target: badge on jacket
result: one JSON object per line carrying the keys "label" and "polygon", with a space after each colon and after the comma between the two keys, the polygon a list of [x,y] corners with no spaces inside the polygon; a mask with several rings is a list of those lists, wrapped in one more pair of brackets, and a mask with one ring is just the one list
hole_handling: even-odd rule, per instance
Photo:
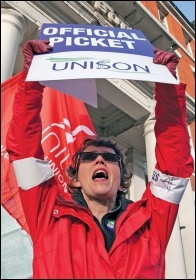
{"label": "badge on jacket", "polygon": [[107,219],[105,223],[106,223],[106,227],[110,230],[114,230],[115,222],[115,220],[111,219]]}

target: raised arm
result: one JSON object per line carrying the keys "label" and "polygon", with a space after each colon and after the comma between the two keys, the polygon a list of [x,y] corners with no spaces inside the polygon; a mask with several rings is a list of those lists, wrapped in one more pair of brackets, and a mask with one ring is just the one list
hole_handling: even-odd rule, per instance
{"label": "raised arm", "polygon": [[[41,144],[42,130],[42,126],[40,114],[42,106],[42,99],[43,87],[37,82],[25,82],[26,77],[34,54],[37,53],[47,53],[51,48],[48,41],[33,40],[27,42],[23,49],[24,61],[24,67],[21,73],[18,83],[18,87],[15,96],[13,107],[13,113],[6,139],[6,148],[9,155],[9,159],[13,164],[14,169],[19,188],[19,192],[25,215],[33,242],[37,228],[38,215],[42,210],[42,219],[45,219],[45,225],[51,222],[50,219],[53,205],[52,203],[55,199],[58,191],[58,187],[55,183],[53,176],[53,172],[48,162],[44,160],[44,154]],[[49,187],[54,184],[54,188]],[[52,202],[49,204],[48,201]]]}
{"label": "raised arm", "polygon": [[[190,152],[189,135],[187,125],[186,100],[185,90],[186,86],[185,84],[180,84],[176,85],[163,83],[155,83],[155,98],[156,102],[155,109],[155,127],[156,145],[155,149],[156,161],[155,169],[150,183],[143,197],[148,197],[148,206],[151,213],[150,225],[152,229],[152,239],[160,247],[162,255],[164,254],[177,216],[179,204],[183,195],[193,170],[193,159]],[[179,60],[176,54],[174,54],[160,50],[155,50],[154,63],[164,64],[176,78],[176,74],[175,70]]]}
{"label": "raised arm", "polygon": [[35,53],[44,53],[48,52],[52,48],[49,45],[49,41],[33,40],[27,42],[23,49],[24,62],[24,66],[19,79],[17,90],[15,96],[13,107],[13,114],[8,130],[6,140],[6,146],[10,161],[13,161],[26,158],[33,157],[40,159],[43,159],[43,151],[41,145],[41,139],[42,127],[40,115],[41,110],[42,106],[42,95],[44,87],[38,82],[25,82],[26,77],[32,60]]}
{"label": "raised arm", "polygon": [[[186,84],[172,85],[173,84],[155,83],[155,98],[156,102],[155,113],[155,118],[156,122],[155,124],[156,146],[155,152],[157,161],[156,168],[164,174],[181,178],[189,178],[193,171],[193,159],[190,152],[190,139],[187,126],[186,96],[185,90],[186,88]],[[179,59],[175,53],[171,53],[155,49],[154,63],[164,64],[170,71],[176,78],[176,69]]]}

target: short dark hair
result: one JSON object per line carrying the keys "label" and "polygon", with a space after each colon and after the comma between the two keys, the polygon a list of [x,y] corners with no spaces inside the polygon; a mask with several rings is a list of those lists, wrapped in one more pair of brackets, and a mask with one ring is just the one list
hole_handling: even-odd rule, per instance
{"label": "short dark hair", "polygon": [[78,170],[80,162],[79,156],[88,146],[92,145],[98,147],[104,146],[105,147],[111,147],[120,158],[119,165],[121,177],[121,181],[120,184],[122,188],[122,192],[118,190],[117,196],[120,197],[125,196],[128,192],[128,190],[130,186],[132,176],[132,172],[128,173],[126,167],[123,154],[117,146],[118,145],[108,138],[101,137],[95,136],[97,137],[86,138],[83,142],[79,149],[77,151],[72,158],[73,166],[70,164],[67,169],[66,172],[67,175],[70,180],[70,183],[68,183],[68,189],[69,193],[74,194],[76,189],[77,188],[72,185],[72,180],[77,178]]}

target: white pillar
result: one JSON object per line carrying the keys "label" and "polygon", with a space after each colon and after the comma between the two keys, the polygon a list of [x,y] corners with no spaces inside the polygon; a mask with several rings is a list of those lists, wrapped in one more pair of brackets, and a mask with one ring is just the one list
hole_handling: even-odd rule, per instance
{"label": "white pillar", "polygon": [[155,149],[156,141],[154,132],[155,118],[155,114],[153,113],[152,112],[146,121],[145,120],[144,127],[144,133],[146,148],[146,155],[147,165],[148,181],[151,181],[152,176],[156,162],[155,153]]}
{"label": "white pillar", "polygon": [[[179,222],[177,217],[170,239],[167,249],[166,254],[166,279],[187,279],[186,275],[183,251],[181,238]],[[146,146],[147,167],[148,173],[148,180],[151,181],[153,171],[156,163],[155,152],[155,147],[156,141],[154,132],[155,116],[153,112],[149,117],[144,124],[144,134]]]}
{"label": "white pillar", "polygon": [[195,209],[194,198],[192,192],[192,188],[189,180],[189,183],[186,189],[179,207],[179,221],[181,229],[181,234],[184,253],[185,264],[186,266],[187,279],[194,279],[195,277]]}
{"label": "white pillar", "polygon": [[[2,263],[1,272],[2,279],[28,279],[32,278],[32,266],[33,250],[30,236],[26,233],[12,216],[1,206],[1,212],[2,230],[1,235],[2,247],[3,247],[1,259]],[[22,14],[15,10],[2,8],[1,11],[1,82],[3,82],[12,76],[16,58],[18,51],[19,45],[22,41],[25,30],[26,23],[24,18]]]}
{"label": "white pillar", "polygon": [[[179,221],[181,229],[182,242],[184,251],[184,256],[186,268],[187,278],[190,279],[194,279],[195,277],[195,206],[193,192],[190,180],[183,196],[179,209]],[[195,155],[194,146],[191,135],[190,127],[188,126],[189,133],[190,137],[190,141],[191,153],[193,157],[194,161],[195,159]]]}
{"label": "white pillar", "polygon": [[1,11],[1,82],[3,82],[12,76],[19,45],[23,38],[25,27],[26,25],[25,20],[22,14],[15,10],[2,8]]}
{"label": "white pillar", "polygon": [[175,223],[174,226],[168,245],[166,252],[166,275],[165,279],[187,279],[187,277],[185,265],[184,255],[182,243],[180,227],[178,215]]}
{"label": "white pillar", "polygon": [[146,188],[145,176],[144,167],[144,163],[146,162],[146,158],[141,154],[135,150],[133,148],[133,171],[134,187],[134,201],[141,199],[142,195],[144,192]]}

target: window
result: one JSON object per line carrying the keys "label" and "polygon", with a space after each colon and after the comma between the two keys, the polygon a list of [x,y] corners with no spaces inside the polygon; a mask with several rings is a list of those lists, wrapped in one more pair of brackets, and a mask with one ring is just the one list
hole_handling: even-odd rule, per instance
{"label": "window", "polygon": [[193,55],[190,43],[185,37],[186,47],[187,51],[192,55]]}
{"label": "window", "polygon": [[192,72],[195,79],[195,66],[194,68],[191,64],[190,67],[192,71]]}
{"label": "window", "polygon": [[190,42],[191,42],[192,38],[191,35],[188,35],[190,34],[183,29],[183,31],[186,47],[187,51],[191,54],[192,57],[193,55],[193,54]]}
{"label": "window", "polygon": [[168,29],[167,20],[166,21],[166,16],[163,12],[159,10],[159,19],[163,26]]}

